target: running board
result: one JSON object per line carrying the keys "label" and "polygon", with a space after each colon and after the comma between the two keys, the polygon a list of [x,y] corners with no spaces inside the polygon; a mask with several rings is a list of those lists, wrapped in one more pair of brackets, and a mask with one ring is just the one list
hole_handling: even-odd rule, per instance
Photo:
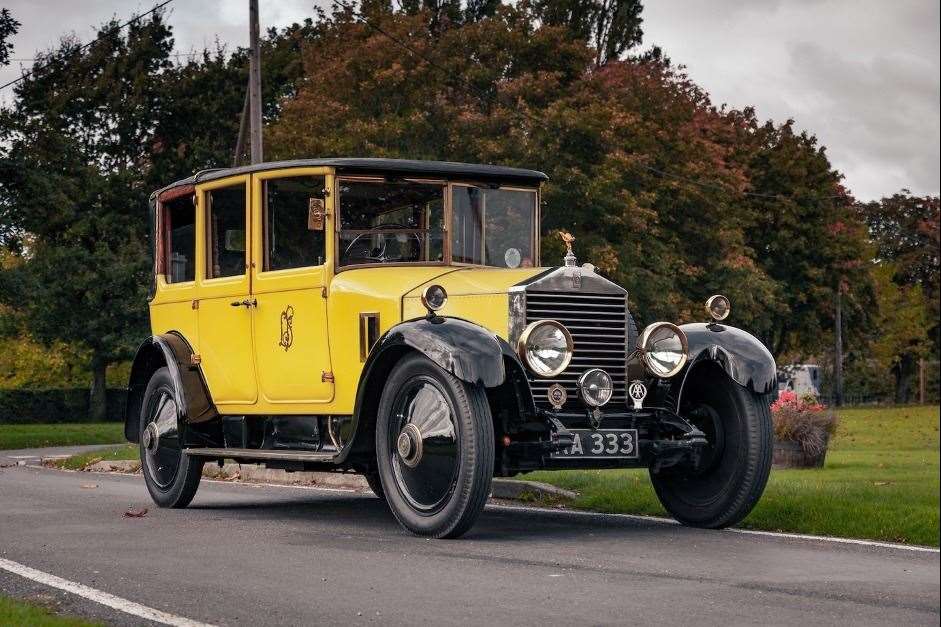
{"label": "running board", "polygon": [[219,458],[298,461],[303,462],[329,462],[337,457],[337,453],[331,452],[314,452],[298,451],[228,448],[186,448],[185,453],[191,456]]}

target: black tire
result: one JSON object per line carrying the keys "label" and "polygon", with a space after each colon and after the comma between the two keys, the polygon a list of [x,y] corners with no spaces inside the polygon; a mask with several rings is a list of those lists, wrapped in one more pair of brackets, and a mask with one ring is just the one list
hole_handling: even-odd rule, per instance
{"label": "black tire", "polygon": [[363,475],[369,487],[376,496],[385,501],[385,496],[382,485],[380,475],[376,470]]}
{"label": "black tire", "polygon": [[[173,383],[167,368],[163,366],[153,374],[144,393],[141,412],[140,455],[142,471],[149,492],[155,504],[164,508],[184,508],[193,500],[200,482],[204,461],[184,454],[183,448]],[[155,430],[159,432],[159,437],[154,437]]]}
{"label": "black tire", "polygon": [[685,525],[704,528],[724,528],[738,523],[754,508],[764,490],[770,473],[772,458],[772,427],[768,396],[753,393],[732,381],[725,373],[717,369],[708,368],[701,371],[687,384],[680,413],[704,431],[711,445],[704,456],[698,471],[669,468],[650,475],[654,488],[661,503],[674,518]]}
{"label": "black tire", "polygon": [[386,383],[379,404],[376,429],[376,449],[381,486],[391,510],[401,525],[416,535],[437,538],[456,538],[468,531],[481,513],[489,495],[494,465],[494,436],[492,418],[483,386],[467,384],[446,372],[422,355],[412,354],[404,358],[396,365]]}

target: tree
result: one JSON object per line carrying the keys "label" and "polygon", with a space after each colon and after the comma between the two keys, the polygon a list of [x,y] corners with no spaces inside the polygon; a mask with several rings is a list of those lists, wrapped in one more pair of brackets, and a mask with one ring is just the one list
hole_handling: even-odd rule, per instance
{"label": "tree", "polygon": [[585,41],[595,49],[595,64],[600,66],[610,61],[617,60],[628,50],[640,44],[643,33],[641,27],[642,4],[640,0],[531,0],[531,6],[533,13],[540,22],[549,26],[565,26],[574,38]]}
{"label": "tree", "polygon": [[865,224],[858,217],[852,196],[841,184],[841,175],[832,168],[825,151],[814,136],[806,132],[795,132],[792,119],[780,125],[757,122],[751,109],[739,113],[743,133],[735,139],[736,160],[744,164],[748,172],[747,195],[742,199],[748,248],[754,252],[756,262],[772,280],[775,287],[773,297],[765,304],[767,315],[756,321],[755,329],[775,354],[812,355],[829,352],[835,313],[834,304],[837,290],[842,291],[843,321],[847,343],[861,342],[868,333],[868,313],[874,309],[874,295],[870,271]]}
{"label": "tree", "polygon": [[7,40],[18,32],[18,29],[21,24],[13,18],[8,9],[2,8],[0,11],[0,66],[8,65],[9,61],[9,56],[13,49],[13,45]]}
{"label": "tree", "polygon": [[[34,64],[33,73],[16,88],[14,103],[0,115],[0,244],[22,261],[0,270],[0,303],[12,312],[24,338],[34,338],[54,350],[68,343],[72,358],[87,356],[89,363],[74,370],[92,373],[91,410],[96,418],[103,417],[106,374],[110,365],[129,358],[147,332],[146,294],[150,269],[147,238],[147,200],[151,191],[204,168],[228,166],[232,159],[247,76],[247,58],[244,48],[229,54],[222,48],[207,50],[176,66],[170,62],[173,39],[161,13],[119,31],[113,21],[102,26],[96,43],[81,51],[77,42],[68,38]],[[263,43],[265,116],[276,118],[280,101],[291,96],[294,81],[301,73],[297,50],[312,32],[312,21],[269,33]]]}
{"label": "tree", "polygon": [[939,198],[930,196],[918,197],[903,189],[898,193],[877,202],[866,203],[860,206],[861,214],[868,224],[870,235],[877,248],[876,255],[880,261],[890,262],[895,271],[891,278],[897,286],[919,286],[927,311],[927,317],[935,355],[939,350],[939,327],[941,287],[939,283],[939,211]]}
{"label": "tree", "polygon": [[1,114],[4,151],[0,160],[0,195],[18,234],[29,234],[28,244],[7,242],[20,250],[25,262],[0,273],[0,300],[20,312],[29,334],[50,346],[63,341],[88,351],[93,378],[90,405],[93,418],[104,419],[106,370],[110,364],[129,357],[145,333],[148,262],[145,237],[148,188],[141,181],[149,165],[147,150],[152,138],[153,116],[161,100],[159,73],[169,68],[172,39],[160,13],[134,24],[121,32],[114,21],[103,26],[95,43],[84,50],[69,38],[37,61],[30,76],[17,85],[15,102]]}

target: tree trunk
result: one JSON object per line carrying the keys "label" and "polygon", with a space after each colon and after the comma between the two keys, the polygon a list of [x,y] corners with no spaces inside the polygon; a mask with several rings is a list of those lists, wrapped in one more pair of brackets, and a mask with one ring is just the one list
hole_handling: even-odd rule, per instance
{"label": "tree trunk", "polygon": [[93,378],[90,392],[89,405],[89,411],[91,419],[96,422],[101,422],[106,421],[107,417],[106,386],[106,373],[108,364],[106,361],[98,359],[92,359],[92,372]]}
{"label": "tree trunk", "polygon": [[841,408],[843,404],[843,352],[842,329],[842,299],[841,286],[838,284],[837,288],[835,310],[835,321],[834,332],[835,340],[834,371],[834,405]]}
{"label": "tree trunk", "polygon": [[915,367],[916,361],[914,355],[907,353],[902,355],[895,371],[896,377],[895,402],[898,404],[905,404],[910,402],[911,398],[910,392],[915,373]]}

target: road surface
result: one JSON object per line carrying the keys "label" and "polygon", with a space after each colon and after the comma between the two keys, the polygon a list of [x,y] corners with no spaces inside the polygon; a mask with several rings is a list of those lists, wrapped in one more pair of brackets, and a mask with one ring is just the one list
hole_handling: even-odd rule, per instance
{"label": "road surface", "polygon": [[[690,529],[651,520],[488,507],[475,528],[462,540],[438,541],[415,538],[402,530],[380,500],[370,495],[313,489],[205,482],[188,510],[154,509],[139,476],[74,473],[24,466],[0,469],[0,557],[174,615],[217,625],[385,624],[683,624],[724,625],[750,623],[799,625],[866,624],[939,624],[939,553]],[[120,624],[142,624],[140,619],[78,599],[27,580],[0,569],[0,594],[46,594],[60,599],[67,609]],[[151,508],[142,519],[122,516],[129,507]]]}

